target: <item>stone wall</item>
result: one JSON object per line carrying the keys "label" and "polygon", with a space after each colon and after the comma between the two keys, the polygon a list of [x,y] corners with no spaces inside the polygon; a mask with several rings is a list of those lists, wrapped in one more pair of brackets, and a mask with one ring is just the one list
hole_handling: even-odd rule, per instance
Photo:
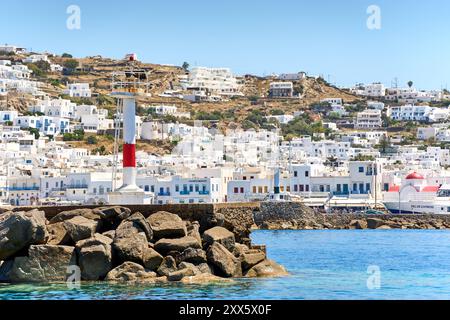
{"label": "stone wall", "polygon": [[402,215],[396,214],[374,215],[352,214],[323,214],[315,213],[309,208],[299,203],[262,203],[259,211],[256,211],[254,216],[255,222],[260,229],[298,229],[302,230],[321,229],[375,229],[379,228],[388,229],[445,229],[450,228],[450,215],[432,215],[420,214],[412,215],[406,214]]}
{"label": "stone wall", "polygon": [[[128,208],[133,212],[139,212],[146,218],[159,211],[166,211],[176,214],[186,221],[198,221],[200,224],[200,232],[219,224],[225,224],[226,228],[234,232],[237,240],[239,241],[248,239],[251,227],[254,223],[253,216],[253,212],[259,209],[259,203],[224,203],[222,204],[179,204],[147,205],[127,205],[122,206]],[[94,209],[101,206],[85,205],[83,206],[50,206],[28,207],[14,207],[11,211],[28,211],[34,209],[38,209],[45,212],[46,217],[49,221],[60,212],[83,208]],[[0,208],[0,212],[11,210],[10,208]]]}

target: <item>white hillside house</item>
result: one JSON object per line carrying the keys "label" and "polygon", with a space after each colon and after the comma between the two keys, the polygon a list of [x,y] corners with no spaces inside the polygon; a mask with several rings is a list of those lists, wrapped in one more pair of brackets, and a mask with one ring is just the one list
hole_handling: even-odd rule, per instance
{"label": "white hillside house", "polygon": [[355,124],[355,128],[360,129],[373,129],[380,128],[382,125],[382,114],[380,110],[370,109],[366,109],[366,110],[362,112],[358,112]]}
{"label": "white hillside house", "polygon": [[243,95],[240,91],[241,86],[236,79],[229,68],[217,68],[195,67],[191,69],[186,86],[187,90],[200,91],[209,92],[207,93],[229,96]]}
{"label": "white hillside house", "polygon": [[66,88],[63,92],[63,93],[68,95],[71,97],[82,97],[87,98],[91,97],[91,90],[88,83],[71,83],[73,84],[68,84],[67,90]]}

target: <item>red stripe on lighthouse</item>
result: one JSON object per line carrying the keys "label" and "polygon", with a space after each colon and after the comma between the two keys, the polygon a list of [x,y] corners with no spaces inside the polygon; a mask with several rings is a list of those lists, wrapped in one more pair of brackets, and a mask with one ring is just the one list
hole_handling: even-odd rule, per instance
{"label": "red stripe on lighthouse", "polygon": [[135,146],[135,144],[123,144],[123,167],[136,167]]}

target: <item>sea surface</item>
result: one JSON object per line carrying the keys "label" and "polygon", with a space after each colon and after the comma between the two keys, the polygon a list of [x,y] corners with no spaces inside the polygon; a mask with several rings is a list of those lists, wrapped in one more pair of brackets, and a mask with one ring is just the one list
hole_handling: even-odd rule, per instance
{"label": "sea surface", "polygon": [[105,283],[96,283],[82,284],[79,289],[69,289],[65,284],[37,285],[14,285],[0,284],[0,299],[175,299],[363,299],[450,299],[450,231],[432,230],[354,230],[333,231],[254,231],[251,236],[254,243],[267,245],[269,257],[286,267],[291,274],[287,277],[270,279],[240,279],[231,283],[210,285],[183,285],[179,284],[159,285],[112,285]]}

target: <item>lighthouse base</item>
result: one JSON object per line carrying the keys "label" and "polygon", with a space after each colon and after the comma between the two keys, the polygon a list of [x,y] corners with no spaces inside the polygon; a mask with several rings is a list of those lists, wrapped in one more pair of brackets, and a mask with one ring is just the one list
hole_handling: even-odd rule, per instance
{"label": "lighthouse base", "polygon": [[117,190],[118,191],[108,193],[108,203],[114,205],[126,205],[147,204],[152,204],[154,199],[153,193],[145,192],[141,189],[136,186],[124,186]]}

